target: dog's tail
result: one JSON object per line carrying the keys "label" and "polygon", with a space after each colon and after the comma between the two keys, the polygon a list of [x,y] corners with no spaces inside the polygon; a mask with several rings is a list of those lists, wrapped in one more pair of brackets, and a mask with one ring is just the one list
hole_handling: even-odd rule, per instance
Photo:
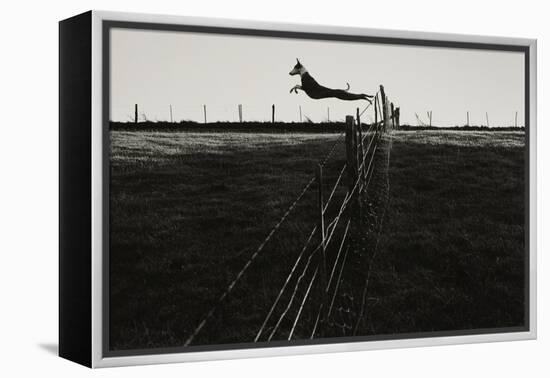
{"label": "dog's tail", "polygon": [[[371,99],[375,98],[374,97],[373,95],[364,94],[360,94],[358,97],[358,99],[362,99],[366,100],[370,103],[372,103]],[[347,88],[342,90],[345,92],[349,92],[350,88],[350,85],[347,81],[346,84]]]}

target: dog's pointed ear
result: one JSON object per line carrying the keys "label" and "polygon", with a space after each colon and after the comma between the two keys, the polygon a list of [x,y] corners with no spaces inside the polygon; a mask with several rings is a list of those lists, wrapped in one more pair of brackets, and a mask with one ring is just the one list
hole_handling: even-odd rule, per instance
{"label": "dog's pointed ear", "polygon": [[301,66],[301,64],[298,58],[296,58],[297,64],[300,64]]}

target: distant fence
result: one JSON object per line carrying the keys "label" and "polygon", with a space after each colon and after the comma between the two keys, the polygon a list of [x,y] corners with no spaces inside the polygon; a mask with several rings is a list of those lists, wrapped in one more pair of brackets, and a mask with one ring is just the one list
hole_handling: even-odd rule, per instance
{"label": "distant fence", "polygon": [[[309,339],[324,334],[325,325],[332,325],[331,317],[349,252],[348,240],[352,223],[361,223],[363,209],[361,197],[367,192],[375,171],[375,158],[383,135],[399,128],[399,110],[388,99],[381,85],[371,104],[361,112],[358,107],[355,116],[347,116],[345,134],[340,136],[331,147],[327,154],[315,167],[315,173],[241,269],[185,342],[185,346],[191,345],[196,337],[206,325],[217,309],[231,293],[239,281],[304,197],[307,192],[316,187],[317,191],[316,218],[315,225],[309,233],[307,238],[257,332],[253,342],[270,341],[277,335],[283,335],[288,341],[294,337],[302,319],[307,302],[316,309],[316,316],[310,318],[310,324],[302,325],[302,330],[309,326],[308,335]],[[345,144],[345,164],[340,167],[338,175],[330,190],[325,192],[324,187],[323,168],[341,143]],[[361,122],[361,116],[371,105],[374,110],[374,123],[366,124]],[[344,185],[347,190],[342,201],[337,203],[335,193]],[[334,216],[328,217],[329,206],[337,210]],[[330,252],[331,258],[326,258]]]}
{"label": "distant fence", "polygon": [[[127,114],[127,120],[131,122],[112,121],[111,123],[121,126],[124,125],[129,128],[133,125],[133,129],[140,126],[155,123],[166,129],[176,129],[180,126],[187,126],[195,124],[200,125],[206,125],[232,123],[232,121],[224,120],[212,120],[209,113],[207,104],[202,104],[201,107],[200,121],[185,120],[183,119],[176,120],[174,116],[174,109],[171,103],[168,106],[168,119],[160,120],[156,118],[153,120],[148,118],[145,112],[135,103],[133,115]],[[253,118],[245,119],[243,111],[243,104],[237,104],[237,118],[239,123],[258,123],[269,122],[273,124],[278,123],[304,123],[303,118],[307,118],[305,123],[313,123],[308,116],[302,113],[302,106],[298,105],[297,121],[287,121],[277,120],[276,115],[276,104],[272,104],[269,108],[270,113],[268,118],[263,121]],[[395,118],[399,124],[399,108],[394,108],[393,104],[389,103],[388,113],[392,119]],[[342,122],[335,119],[331,122],[331,110],[328,106],[326,109],[326,118],[322,121],[317,123],[337,123]]]}

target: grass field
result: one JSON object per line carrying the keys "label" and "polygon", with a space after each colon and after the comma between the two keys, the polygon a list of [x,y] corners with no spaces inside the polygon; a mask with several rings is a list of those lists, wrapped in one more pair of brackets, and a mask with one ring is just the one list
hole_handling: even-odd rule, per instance
{"label": "grass field", "polygon": [[483,132],[422,131],[418,132],[395,132],[390,167],[390,201],[379,246],[380,253],[374,263],[369,295],[368,315],[364,323],[364,334],[387,334],[426,331],[459,330],[522,326],[524,322],[525,236],[524,159],[525,134],[516,132],[487,133]]}
{"label": "grass field", "polygon": [[[339,134],[291,134],[156,132],[134,132],[112,131],[111,190],[111,344],[115,349],[181,345],[204,316],[315,172],[316,164],[329,152]],[[265,248],[228,300],[196,341],[200,344],[250,341],[261,324],[297,253],[315,222],[316,191],[311,190],[298,205],[294,213]],[[325,177],[328,184],[342,166],[344,152],[341,144],[325,167]]]}
{"label": "grass field", "polygon": [[[338,134],[291,134],[111,131],[111,254],[110,342],[113,349],[181,346],[185,340],[314,173],[315,165],[329,152]],[[366,318],[359,333],[368,334],[510,326],[523,322],[523,248],[524,224],[523,132],[501,132],[408,131],[395,133],[389,171],[390,185],[388,208],[369,286]],[[315,222],[315,191],[311,190],[299,204],[294,214],[256,260],[230,297],[197,339],[197,345],[251,341],[286,276],[296,254]],[[344,162],[344,150],[341,143],[325,168],[326,183],[332,182]]]}

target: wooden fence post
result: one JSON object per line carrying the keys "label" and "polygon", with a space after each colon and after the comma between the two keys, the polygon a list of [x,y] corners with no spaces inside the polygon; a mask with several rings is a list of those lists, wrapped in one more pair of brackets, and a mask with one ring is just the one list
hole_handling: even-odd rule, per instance
{"label": "wooden fence post", "polygon": [[376,98],[376,107],[378,110],[378,121],[379,125],[376,127],[376,131],[381,130],[379,129],[384,129],[384,116],[382,111],[382,107],[380,105],[380,97]]}
{"label": "wooden fence post", "polygon": [[467,111],[467,121],[466,126],[469,126],[470,124],[469,115],[469,111]]}
{"label": "wooden fence post", "polygon": [[362,165],[365,159],[364,156],[363,139],[362,134],[362,128],[360,116],[360,110],[359,108],[356,109],[357,127],[357,132],[358,140],[356,141],[357,157],[357,179],[361,181],[358,185],[356,196],[357,200],[357,208],[359,216],[359,221],[362,225],[363,215],[362,204],[361,199],[359,194],[361,193],[365,184],[364,179],[365,166]]}
{"label": "wooden fence post", "polygon": [[206,105],[203,105],[204,121],[205,125],[207,122],[207,112]]}
{"label": "wooden fence post", "polygon": [[384,131],[387,131],[388,125],[387,103],[387,99],[385,93],[383,85],[380,85],[380,90],[382,102],[382,113],[384,124]]}
{"label": "wooden fence post", "polygon": [[400,107],[397,107],[396,110],[395,118],[396,130],[399,130],[400,128]]}
{"label": "wooden fence post", "polygon": [[[358,163],[357,144],[357,132],[355,120],[353,116],[348,115],[346,118],[346,154],[347,160],[348,182],[349,194],[353,190],[358,179],[358,168],[357,161]],[[349,200],[351,204],[351,209],[358,209],[359,203],[360,203],[358,194],[354,192],[353,196]]]}
{"label": "wooden fence post", "polygon": [[275,123],[275,106],[273,103],[272,108],[272,123]]}
{"label": "wooden fence post", "polygon": [[391,105],[390,106],[391,112],[392,129],[395,129],[395,110],[393,102],[389,104]]}
{"label": "wooden fence post", "polygon": [[322,165],[318,163],[316,173],[316,178],[318,186],[318,206],[319,222],[319,226],[321,241],[321,250],[320,273],[320,298],[325,307],[327,303],[327,296],[326,289],[327,283],[326,250],[326,246],[325,242],[326,238],[325,233],[324,210],[323,187],[323,180]]}
{"label": "wooden fence post", "polygon": [[354,133],[356,136],[355,124],[353,116],[346,116],[346,154],[347,160],[348,182],[348,186],[350,191],[352,190],[356,180],[357,167],[356,166],[357,160],[357,156],[356,145],[354,142]]}
{"label": "wooden fence post", "polygon": [[515,127],[518,127],[517,121],[518,117],[518,113],[516,110],[515,115]]}
{"label": "wooden fence post", "polygon": [[375,129],[379,128],[378,127],[378,93],[375,97],[374,101],[374,105],[375,121]]}
{"label": "wooden fence post", "polygon": [[173,123],[173,115],[172,110],[172,106],[170,103],[170,122]]}
{"label": "wooden fence post", "polygon": [[138,120],[138,104],[135,104],[135,109],[134,122],[137,126]]}
{"label": "wooden fence post", "polygon": [[302,122],[302,109],[300,105],[299,107],[299,118],[301,124]]}
{"label": "wooden fence post", "polygon": [[[360,115],[360,109],[358,108],[357,107],[356,112],[357,123],[359,142],[358,140],[359,145],[359,149],[358,168],[359,169],[365,158],[364,155],[364,146],[363,142],[362,129]],[[358,173],[358,176],[362,178],[362,180],[365,176],[365,167],[363,166]]]}
{"label": "wooden fence post", "polygon": [[239,104],[238,107],[239,122],[242,123],[243,120],[242,115],[242,104]]}
{"label": "wooden fence post", "polygon": [[486,112],[486,115],[487,127],[491,127],[489,125],[489,121],[488,112]]}

